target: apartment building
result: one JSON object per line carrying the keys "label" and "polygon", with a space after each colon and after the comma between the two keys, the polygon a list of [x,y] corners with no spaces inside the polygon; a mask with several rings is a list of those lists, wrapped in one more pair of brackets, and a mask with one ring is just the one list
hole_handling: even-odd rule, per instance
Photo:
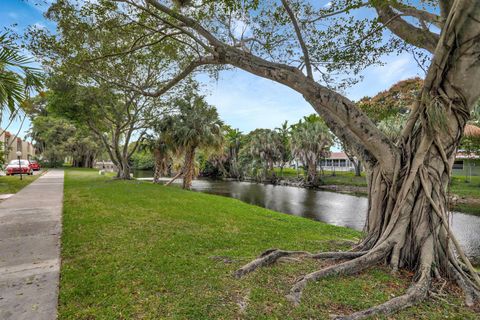
{"label": "apartment building", "polygon": [[8,162],[14,159],[17,159],[17,153],[19,150],[22,154],[21,159],[32,159],[36,154],[36,150],[31,142],[22,140],[20,137],[16,137],[8,131],[0,129],[0,137],[1,147],[3,148],[5,155],[5,162]]}

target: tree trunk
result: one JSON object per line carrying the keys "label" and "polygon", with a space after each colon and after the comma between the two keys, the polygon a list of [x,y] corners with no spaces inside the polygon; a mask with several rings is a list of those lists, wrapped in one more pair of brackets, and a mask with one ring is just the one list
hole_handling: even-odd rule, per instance
{"label": "tree trunk", "polygon": [[361,161],[357,160],[356,160],[354,161],[353,162],[355,174],[355,176],[359,177],[361,176],[362,168]]}
{"label": "tree trunk", "polygon": [[90,155],[88,159],[88,163],[87,168],[93,168],[94,158],[95,158],[94,155]]}
{"label": "tree trunk", "polygon": [[318,181],[317,180],[317,170],[316,163],[312,161],[307,163],[307,184],[311,186],[316,186]]}
{"label": "tree trunk", "polygon": [[162,154],[161,149],[155,148],[153,154],[154,152],[155,165],[154,172],[153,183],[160,183],[160,179],[163,174],[164,176],[167,170],[166,165],[165,156],[166,155]]}
{"label": "tree trunk", "polygon": [[345,153],[350,162],[353,164],[354,168],[355,176],[361,176],[362,167],[361,165],[361,161],[353,156],[354,155],[350,153],[345,150]]}
{"label": "tree trunk", "polygon": [[130,170],[130,166],[128,165],[128,161],[124,159],[120,162],[118,164],[117,178],[119,179],[126,180],[130,180],[131,178],[131,174],[130,176],[131,171]]}
{"label": "tree trunk", "polygon": [[[393,269],[406,268],[415,272],[415,281],[405,294],[374,307],[354,313],[342,319],[362,319],[377,313],[388,314],[409,306],[427,297],[433,276],[454,280],[464,290],[467,306],[480,301],[480,279],[450,229],[448,216],[447,191],[456,151],[471,110],[479,97],[480,66],[478,56],[480,49],[480,4],[474,1],[456,1],[442,34],[420,96],[409,117],[398,143],[383,151],[384,157],[378,154],[380,150],[371,146],[366,148],[367,141],[357,142],[349,138],[348,131],[343,129],[339,116],[328,112],[328,105],[337,102],[335,94],[319,94],[312,88],[299,90],[325,120],[330,127],[362,160],[368,175],[369,203],[364,240],[351,251],[343,254],[359,253],[358,257],[306,275],[296,282],[287,298],[296,304],[300,301],[303,290],[308,282],[318,280],[326,276],[338,274],[354,274],[385,260]],[[274,250],[263,255],[237,271],[237,275],[242,276],[259,266],[274,263],[280,256],[299,255],[314,257],[318,255],[302,252],[290,252]],[[366,134],[377,138],[375,144],[386,140],[361,124],[362,131],[352,128],[351,133],[362,139],[361,135]],[[351,124],[362,116],[352,114],[352,109],[347,113]],[[287,76],[278,81],[284,83],[290,80]],[[265,72],[265,76],[278,74]],[[300,86],[298,82],[289,87]]]}
{"label": "tree trunk", "polygon": [[183,172],[183,189],[190,189],[195,173],[195,150],[196,148],[192,146],[187,149],[185,155],[184,167]]}

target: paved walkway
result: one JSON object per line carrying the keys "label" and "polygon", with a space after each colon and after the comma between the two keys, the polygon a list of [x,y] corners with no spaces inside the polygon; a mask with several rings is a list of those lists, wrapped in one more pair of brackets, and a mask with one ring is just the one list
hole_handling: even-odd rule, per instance
{"label": "paved walkway", "polygon": [[63,186],[64,174],[63,170],[51,170],[10,198],[0,203],[0,320],[47,320],[56,319],[57,315],[58,287],[59,283],[61,218],[63,197]]}

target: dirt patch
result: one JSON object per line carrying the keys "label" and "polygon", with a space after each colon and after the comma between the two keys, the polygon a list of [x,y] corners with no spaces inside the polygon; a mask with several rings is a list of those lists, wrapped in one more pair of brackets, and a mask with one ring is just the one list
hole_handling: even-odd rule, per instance
{"label": "dirt patch", "polygon": [[457,195],[454,194],[450,196],[450,202],[452,206],[459,205],[465,205],[476,206],[480,206],[480,198],[466,197],[461,197]]}

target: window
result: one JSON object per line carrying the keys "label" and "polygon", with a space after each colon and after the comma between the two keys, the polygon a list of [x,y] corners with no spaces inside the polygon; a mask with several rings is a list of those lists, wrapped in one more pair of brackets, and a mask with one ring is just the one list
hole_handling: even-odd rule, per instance
{"label": "window", "polygon": [[462,160],[456,160],[453,165],[453,169],[463,170],[464,166],[464,161]]}

